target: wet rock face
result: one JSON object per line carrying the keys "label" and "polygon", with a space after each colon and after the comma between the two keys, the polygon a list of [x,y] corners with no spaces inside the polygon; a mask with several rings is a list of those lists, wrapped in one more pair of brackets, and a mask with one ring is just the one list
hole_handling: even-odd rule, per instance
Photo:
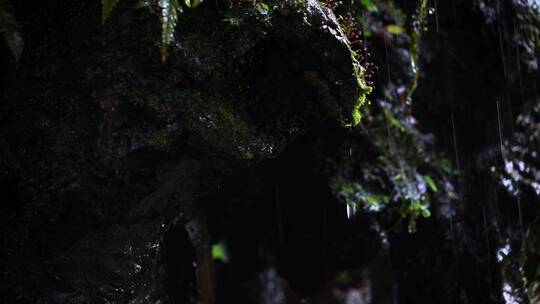
{"label": "wet rock face", "polygon": [[[158,20],[144,9],[134,10],[126,0],[104,26],[99,25],[100,2],[63,5],[60,1],[40,2],[16,3],[17,11],[30,12],[20,16],[29,42],[17,74],[9,81],[1,111],[2,182],[16,184],[18,188],[2,217],[6,226],[21,227],[1,236],[10,247],[6,254],[7,268],[2,289],[10,299],[33,302],[39,299],[44,303],[123,302],[143,303],[172,298],[211,301],[212,285],[200,286],[201,278],[211,275],[212,267],[208,262],[208,237],[200,207],[208,194],[215,192],[224,176],[242,167],[277,155],[295,137],[331,117],[347,124],[353,121],[351,114],[368,91],[363,82],[361,68],[352,55],[347,41],[331,11],[316,2],[274,1],[266,8],[248,1],[232,4],[221,1],[211,1],[180,16],[177,38],[165,63],[160,62],[159,53],[152,45],[160,37]],[[169,258],[179,249],[167,241],[172,236],[187,244],[186,238],[194,245],[193,252],[181,253],[200,267],[194,270]],[[193,233],[166,233],[193,222],[200,223]],[[171,293],[170,277],[191,287]],[[47,15],[62,21],[50,24]],[[174,270],[164,269],[163,265],[174,265]]]}
{"label": "wet rock face", "polygon": [[183,13],[180,21],[177,40],[165,65],[159,62],[154,50],[137,51],[142,43],[150,45],[157,35],[150,26],[136,26],[149,23],[147,14],[143,16],[133,12],[112,20],[104,37],[106,47],[98,54],[91,54],[99,63],[88,74],[90,87],[95,88],[105,121],[101,139],[114,155],[123,156],[131,151],[147,147],[168,150],[180,138],[188,138],[189,146],[206,154],[235,161],[255,161],[276,156],[291,139],[329,117],[337,118],[348,124],[352,121],[351,113],[366,92],[357,62],[352,56],[348,43],[332,12],[314,0],[302,4],[291,1],[274,1],[265,7],[245,1],[230,7],[214,3]]}

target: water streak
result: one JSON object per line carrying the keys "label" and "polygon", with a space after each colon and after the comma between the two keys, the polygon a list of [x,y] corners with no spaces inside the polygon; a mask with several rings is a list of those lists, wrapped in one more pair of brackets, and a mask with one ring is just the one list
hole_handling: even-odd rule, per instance
{"label": "water streak", "polygon": [[505,79],[507,78],[507,74],[505,60],[506,62],[504,51],[504,45],[502,36],[501,21],[500,6],[500,2],[501,1],[497,0],[497,10],[498,22],[497,26],[498,30],[499,44],[501,59],[503,71],[503,74]]}
{"label": "water streak", "polygon": [[496,103],[497,115],[498,131],[500,147],[500,148],[501,157],[504,165],[506,158],[506,157],[504,149],[502,133],[501,117],[500,112],[500,108],[499,101],[497,98]]}
{"label": "water streak", "polygon": [[458,149],[456,132],[454,116],[454,114],[452,111],[451,115],[452,131],[454,148],[455,156],[456,167],[459,172],[460,170],[460,165],[458,153]]}

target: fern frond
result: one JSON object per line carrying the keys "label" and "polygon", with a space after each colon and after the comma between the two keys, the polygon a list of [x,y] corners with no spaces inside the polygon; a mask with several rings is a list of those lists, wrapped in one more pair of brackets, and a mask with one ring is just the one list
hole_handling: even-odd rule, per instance
{"label": "fern frond", "polygon": [[202,0],[184,0],[186,6],[190,8],[194,8],[201,4]]}
{"label": "fern frond", "polygon": [[12,53],[17,63],[21,57],[24,44],[21,34],[19,30],[20,28],[17,22],[12,14],[8,11],[7,6],[4,1],[0,1],[0,33],[2,33],[5,41]]}
{"label": "fern frond", "polygon": [[106,20],[112,13],[117,4],[118,4],[119,0],[102,0],[102,23],[105,23]]}
{"label": "fern frond", "polygon": [[20,59],[22,55],[22,51],[24,46],[24,42],[21,35],[18,31],[4,31],[4,38],[15,59],[17,63]]}
{"label": "fern frond", "polygon": [[160,0],[159,4],[161,11],[160,19],[162,27],[161,55],[162,61],[166,61],[168,55],[167,50],[170,44],[174,39],[175,28],[178,20],[178,14],[180,10],[180,6],[178,0]]}

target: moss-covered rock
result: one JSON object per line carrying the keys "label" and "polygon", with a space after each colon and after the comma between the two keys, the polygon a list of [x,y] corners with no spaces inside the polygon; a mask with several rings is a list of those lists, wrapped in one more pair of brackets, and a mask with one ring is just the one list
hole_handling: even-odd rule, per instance
{"label": "moss-covered rock", "polygon": [[[11,265],[6,271],[13,297],[32,302],[40,298],[72,303],[131,300],[135,303],[168,298],[161,283],[168,274],[160,270],[160,259],[167,254],[160,246],[164,233],[174,226],[186,226],[199,266],[196,275],[198,287],[187,291],[179,301],[194,301],[198,296],[206,303],[212,303],[211,265],[208,261],[209,246],[202,207],[206,197],[218,189],[222,178],[240,168],[276,156],[297,136],[328,119],[337,119],[346,124],[358,124],[358,111],[370,89],[365,83],[362,67],[352,54],[349,43],[332,11],[314,1],[271,1],[265,4],[257,1],[209,1],[180,15],[176,37],[166,62],[162,63],[155,42],[161,37],[157,19],[145,9],[132,9],[130,1],[123,1],[102,27],[99,1],[66,5],[59,1],[19,3],[15,10],[25,12],[20,19],[25,28],[25,55],[4,96],[6,101],[2,106],[2,166],[11,178],[19,180],[25,194],[17,197],[24,212],[1,215],[8,224],[22,227],[19,234],[2,236],[4,243],[11,244],[6,262]],[[64,22],[42,28],[52,13]],[[43,258],[31,258],[37,249],[43,253]],[[57,234],[64,229],[73,229],[69,233]],[[195,233],[187,229],[195,224]],[[19,257],[28,252],[28,260]],[[25,292],[32,288],[37,290],[32,294]]]}

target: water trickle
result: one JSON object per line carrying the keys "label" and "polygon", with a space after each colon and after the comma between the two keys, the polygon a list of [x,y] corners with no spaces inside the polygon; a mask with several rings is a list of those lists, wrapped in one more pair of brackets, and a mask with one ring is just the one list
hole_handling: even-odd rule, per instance
{"label": "water trickle", "polygon": [[524,236],[523,223],[522,210],[521,205],[521,201],[520,196],[517,196],[517,201],[518,215],[520,227],[520,232],[522,243],[522,247],[524,244]]}
{"label": "water trickle", "polygon": [[[455,156],[455,161],[457,170],[460,171],[460,165],[458,151],[457,140],[455,124],[454,114],[452,111],[451,116],[451,121],[452,131],[453,141]],[[454,239],[453,215],[451,212],[450,217],[450,222],[451,238],[454,256],[455,255],[457,254],[456,245]],[[458,187],[458,195],[460,198],[460,191]]]}
{"label": "water trickle", "polygon": [[496,100],[497,116],[498,131],[500,146],[500,151],[503,162],[504,164],[506,157],[505,157],[503,141],[502,137],[502,133],[501,118],[500,111],[499,100]]}
{"label": "water trickle", "polygon": [[390,82],[391,77],[390,74],[390,68],[389,59],[387,43],[387,39],[386,35],[383,34],[384,45],[385,55],[386,62],[387,76],[387,80],[389,84]]}
{"label": "water trickle", "polygon": [[452,111],[451,115],[451,119],[452,129],[453,140],[455,156],[455,161],[457,170],[460,171],[460,166],[458,152],[457,139],[456,134],[455,123],[454,114]]}
{"label": "water trickle", "polygon": [[496,11],[497,9],[498,22],[497,26],[498,30],[499,46],[500,50],[501,60],[504,78],[506,79],[507,77],[506,65],[505,61],[504,46],[502,34],[501,23],[500,5],[500,1],[498,0],[497,2],[497,6]]}

